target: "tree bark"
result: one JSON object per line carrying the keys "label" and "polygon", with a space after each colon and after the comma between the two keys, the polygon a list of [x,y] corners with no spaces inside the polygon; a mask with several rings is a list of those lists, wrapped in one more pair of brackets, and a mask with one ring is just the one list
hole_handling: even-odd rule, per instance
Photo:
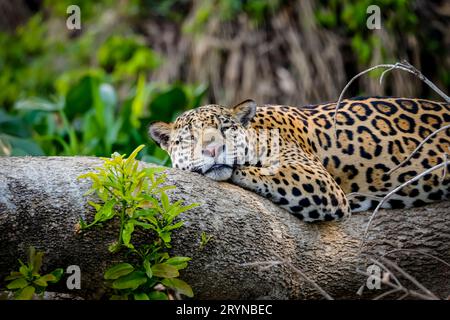
{"label": "tree bark", "polygon": [[[266,199],[228,183],[213,181],[198,174],[171,169],[167,169],[167,183],[178,187],[170,192],[171,200],[183,199],[188,203],[200,203],[199,207],[182,214],[185,226],[175,232],[173,239],[173,254],[193,257],[188,268],[182,271],[182,278],[193,286],[196,299],[322,299],[323,295],[312,283],[317,284],[332,297],[338,299],[359,299],[357,291],[366,284],[367,276],[356,272],[357,268],[364,270],[371,264],[370,257],[377,259],[383,255],[400,266],[441,299],[450,295],[450,266],[444,262],[450,260],[450,202],[443,202],[426,207],[403,210],[381,210],[373,221],[365,244],[360,248],[365,228],[371,213],[359,213],[342,222],[306,224]],[[86,157],[2,157],[0,161],[0,278],[18,268],[17,258],[24,259],[28,246],[32,245],[46,252],[43,268],[50,270],[71,265],[81,266],[82,290],[67,290],[64,281],[57,285],[56,291],[74,294],[87,298],[100,298],[107,290],[102,278],[103,271],[113,263],[121,260],[123,256],[109,253],[107,248],[117,237],[117,223],[79,233],[75,232],[80,216],[91,220],[93,212],[83,195],[89,187],[88,180],[76,180],[80,174],[93,170],[103,162],[99,159]],[[389,289],[382,284],[381,290],[363,289],[362,298],[370,298]],[[394,271],[406,288],[421,291],[417,286]],[[199,245],[201,232],[213,237],[203,248]],[[281,262],[265,267],[253,262]],[[143,240],[148,240],[149,234],[140,234]]]}

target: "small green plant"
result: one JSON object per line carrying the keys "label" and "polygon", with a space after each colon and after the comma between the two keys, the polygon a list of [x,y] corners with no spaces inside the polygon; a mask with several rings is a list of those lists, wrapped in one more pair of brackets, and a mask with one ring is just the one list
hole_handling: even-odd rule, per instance
{"label": "small green plant", "polygon": [[19,271],[14,271],[10,273],[11,274],[4,279],[11,282],[5,287],[14,292],[15,298],[17,300],[30,300],[35,293],[43,295],[48,285],[57,283],[61,278],[64,272],[62,268],[56,269],[50,273],[43,275],[39,273],[41,268],[44,254],[44,252],[36,252],[35,248],[31,246],[29,250],[28,260],[26,264],[19,259],[20,266]]}
{"label": "small green plant", "polygon": [[200,250],[203,250],[204,248],[207,244],[212,238],[212,235],[208,235],[205,231],[202,231],[201,235],[200,244]]}
{"label": "small green plant", "polygon": [[[167,190],[175,188],[175,186],[163,186],[166,176],[160,172],[166,169],[159,167],[141,168],[135,157],[144,146],[140,145],[127,157],[114,153],[111,159],[103,158],[104,162],[103,167],[97,168],[97,172],[91,172],[78,177],[92,179],[92,186],[87,194],[96,193],[102,203],[88,202],[96,211],[94,219],[90,224],[80,219],[80,229],[87,229],[113,219],[118,219],[120,224],[117,242],[110,245],[109,250],[113,253],[125,248],[130,256],[136,257],[137,263],[122,262],[111,267],[105,272],[104,277],[115,291],[111,299],[133,299],[137,300],[168,299],[167,288],[189,297],[193,296],[191,287],[179,278],[179,270],[186,268],[190,258],[177,256],[171,257],[167,251],[171,246],[171,237],[173,230],[182,227],[184,222],[176,218],[182,213],[198,205],[196,204],[183,206],[181,200],[171,203],[166,193]],[[150,231],[155,235],[155,239],[152,243],[136,244],[132,241],[133,233],[139,229]],[[163,290],[156,290],[155,287],[163,288]]]}

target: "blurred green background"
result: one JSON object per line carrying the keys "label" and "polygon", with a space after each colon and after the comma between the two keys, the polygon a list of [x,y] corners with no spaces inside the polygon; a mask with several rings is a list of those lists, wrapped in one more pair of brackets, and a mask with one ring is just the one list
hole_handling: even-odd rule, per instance
{"label": "blurred green background", "polygon": [[[405,58],[447,93],[450,86],[450,1],[364,0],[297,1],[227,0],[124,0],[114,1],[62,0],[58,1],[22,0],[0,2],[0,155],[79,155],[108,156],[115,151],[129,154],[138,144],[148,144],[142,155],[143,160],[165,165],[170,163],[167,155],[147,138],[147,125],[154,120],[171,121],[183,111],[206,103],[233,104],[250,97],[262,104],[269,103],[299,105],[337,100],[340,91],[351,77],[363,69],[379,63],[393,63]],[[354,84],[347,95],[389,95],[437,98],[430,89],[410,75],[398,71],[390,74],[381,87],[378,83],[379,72],[375,72]],[[373,4],[381,6],[382,30],[370,30],[366,27],[367,7]],[[73,3],[81,8],[81,30],[70,30],[66,27],[67,7]]]}

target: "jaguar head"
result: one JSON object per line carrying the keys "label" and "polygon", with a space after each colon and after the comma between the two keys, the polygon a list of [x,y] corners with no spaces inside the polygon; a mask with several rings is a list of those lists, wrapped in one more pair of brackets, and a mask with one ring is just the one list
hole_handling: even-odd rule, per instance
{"label": "jaguar head", "polygon": [[249,125],[256,112],[256,103],[250,99],[230,108],[213,104],[204,106],[184,112],[172,124],[158,121],[149,125],[149,135],[160,147],[169,153],[173,167],[199,173],[215,180],[222,181],[230,178],[236,165],[244,163],[249,151],[250,140]]}

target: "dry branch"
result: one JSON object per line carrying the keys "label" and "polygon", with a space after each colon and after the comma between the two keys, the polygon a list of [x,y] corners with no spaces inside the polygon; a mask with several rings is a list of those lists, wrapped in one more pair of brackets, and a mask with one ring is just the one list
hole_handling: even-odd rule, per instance
{"label": "dry branch", "polygon": [[[288,299],[324,298],[323,292],[336,299],[358,299],[357,290],[366,283],[366,276],[359,274],[356,270],[365,270],[372,262],[367,257],[378,257],[389,252],[389,258],[436,296],[442,298],[450,295],[450,268],[440,261],[450,261],[450,202],[444,202],[429,207],[406,210],[380,210],[373,220],[370,233],[360,252],[360,247],[370,213],[356,214],[344,222],[306,224],[267,200],[233,185],[216,182],[197,174],[168,168],[168,183],[178,186],[170,195],[172,200],[183,199],[188,203],[199,202],[201,206],[183,214],[186,226],[174,234],[174,253],[193,257],[190,264],[181,277],[192,285],[197,298],[210,299],[254,299],[261,298]],[[0,158],[0,278],[17,266],[17,258],[23,256],[29,244],[46,251],[45,268],[50,269],[77,264],[82,270],[82,290],[70,293],[86,297],[97,298],[105,292],[102,275],[106,267],[121,258],[108,253],[107,246],[116,239],[116,230],[107,227],[80,234],[76,234],[75,227],[80,215],[93,217],[83,193],[90,187],[87,181],[78,181],[77,177],[101,164],[100,159],[80,157],[56,157],[22,158]],[[392,288],[383,285],[381,290],[363,290],[363,297],[375,297]],[[200,249],[200,236],[203,231],[213,237],[204,248]],[[407,256],[398,249],[419,250],[442,260],[438,260],[411,251]],[[280,261],[267,268],[257,263]],[[62,282],[59,292],[69,292]],[[148,240],[149,234],[140,234],[141,240]]]}
{"label": "dry branch", "polygon": [[[336,104],[334,116],[333,125],[336,139],[337,137],[337,116],[341,102],[345,93],[350,86],[357,78],[374,70],[381,68],[389,68],[383,72],[380,77],[380,85],[382,82],[385,74],[390,71],[396,69],[402,70],[410,73],[414,75],[418,78],[425,83],[438,94],[448,103],[450,103],[450,97],[441,90],[432,82],[427,78],[417,69],[406,61],[402,62],[398,62],[394,64],[382,64],[374,66],[363,71],[354,76],[345,86],[341,92],[339,96],[338,100]],[[433,136],[433,135],[438,132],[434,132],[429,136]]]}

